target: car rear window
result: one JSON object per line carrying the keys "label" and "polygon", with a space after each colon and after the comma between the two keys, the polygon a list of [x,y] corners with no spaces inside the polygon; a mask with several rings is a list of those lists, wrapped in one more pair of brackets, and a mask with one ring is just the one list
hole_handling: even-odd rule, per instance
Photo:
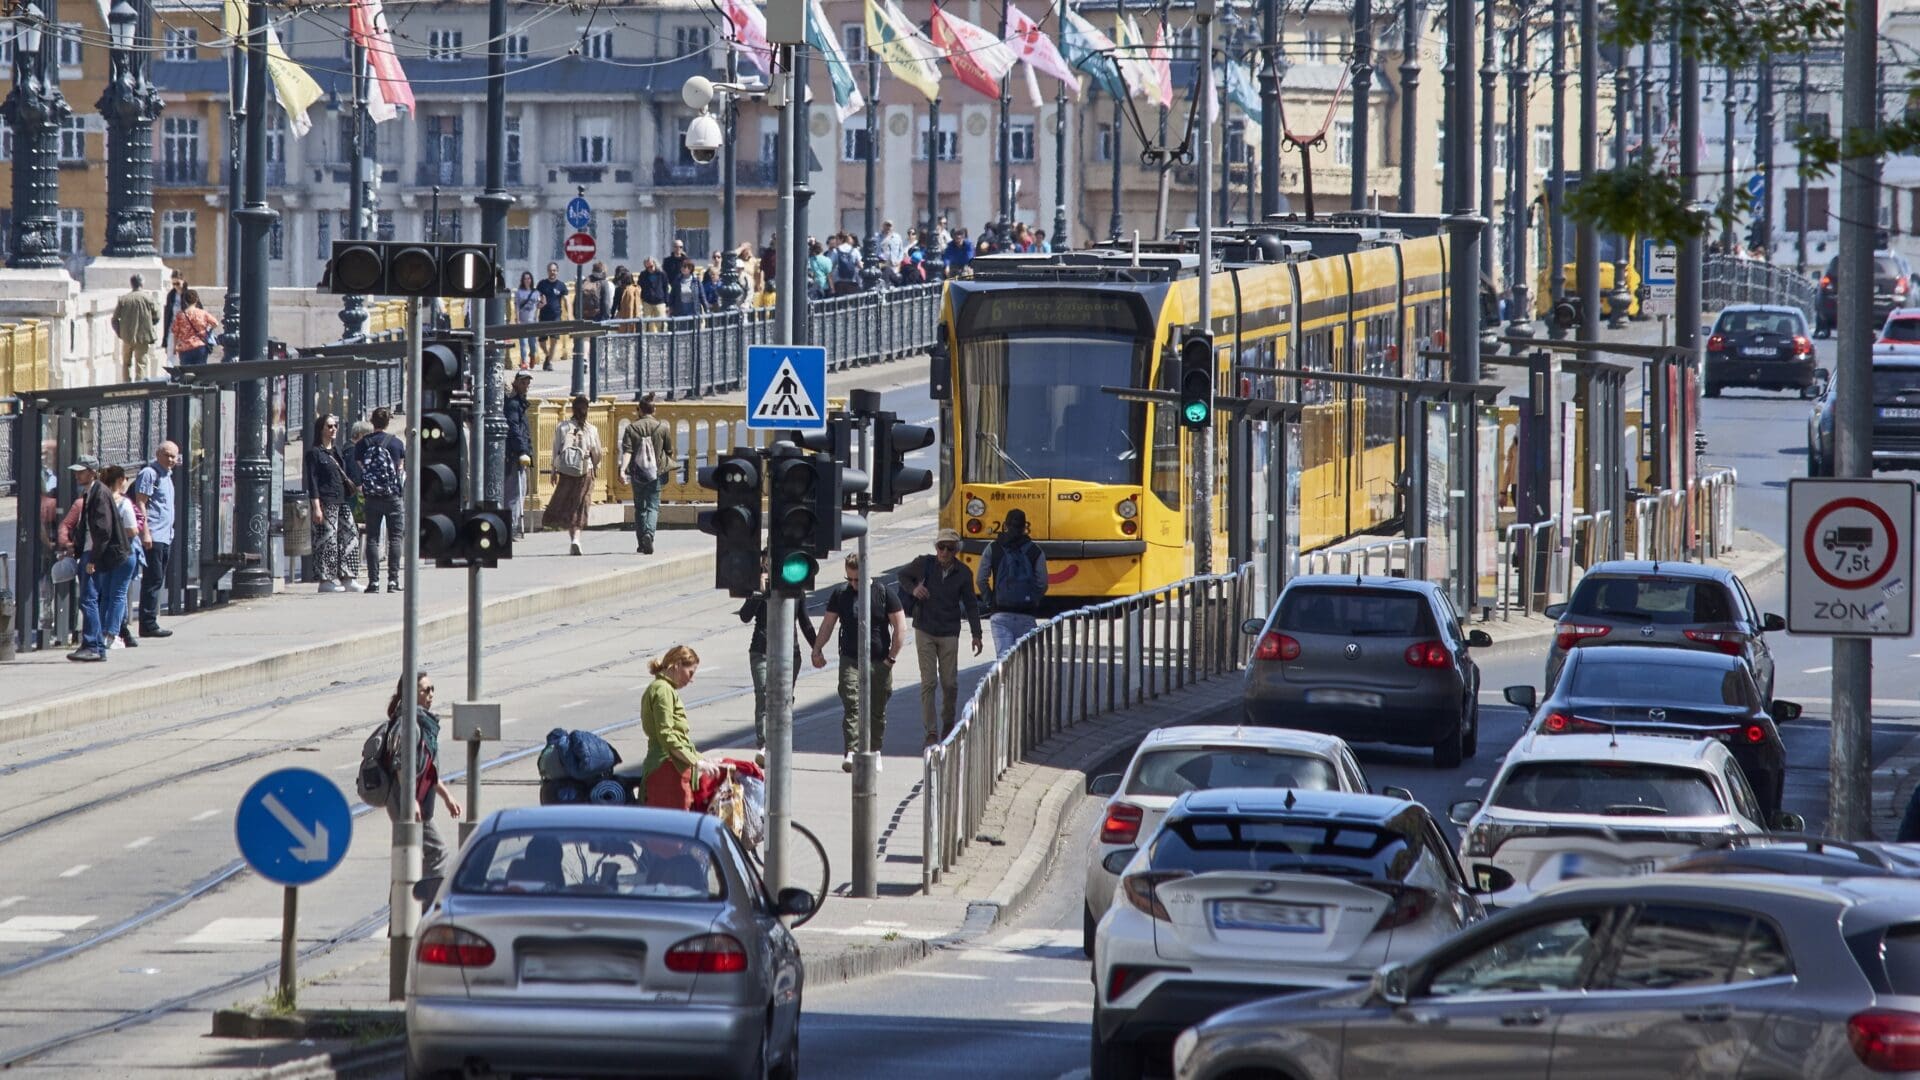
{"label": "car rear window", "polygon": [[1149,858],[1153,870],[1184,870],[1196,873],[1239,871],[1270,873],[1310,873],[1338,877],[1403,880],[1419,856],[1408,837],[1385,825],[1284,818],[1190,818],[1169,824],[1158,834]]}
{"label": "car rear window", "polygon": [[1885,257],[1877,257],[1875,261],[1876,265],[1876,276],[1885,279],[1896,279],[1904,274],[1904,268],[1898,260]]}
{"label": "car rear window", "polygon": [[1127,791],[1135,795],[1176,796],[1189,791],[1226,787],[1295,788],[1310,790],[1336,790],[1340,787],[1333,765],[1321,758],[1277,750],[1241,747],[1193,747],[1163,749],[1143,754]]}
{"label": "car rear window", "polygon": [[1724,334],[1733,333],[1766,333],[1790,336],[1802,332],[1803,324],[1797,315],[1784,312],[1756,311],[1731,311],[1722,313],[1716,332]]}
{"label": "car rear window", "polygon": [[1888,985],[1892,993],[1905,996],[1920,995],[1920,923],[1903,923],[1887,927],[1881,951]]}
{"label": "car rear window", "polygon": [[1720,708],[1755,708],[1758,704],[1751,683],[1740,666],[1730,665],[1720,670],[1689,665],[1652,665],[1633,660],[1623,661],[1604,655],[1610,650],[1584,650],[1581,654],[1566,690],[1567,696],[1577,702],[1627,705]]}
{"label": "car rear window", "polygon": [[1639,762],[1594,761],[1545,761],[1517,764],[1489,797],[1492,805],[1517,810],[1546,813],[1605,814],[1623,816],[1714,816],[1725,811],[1710,781],[1698,770]]}
{"label": "car rear window", "polygon": [[1898,342],[1920,342],[1920,318],[1900,318],[1890,320],[1883,329],[1882,336],[1884,340]]}
{"label": "car rear window", "polygon": [[1356,587],[1302,587],[1288,590],[1283,597],[1277,625],[1282,630],[1345,636],[1419,636],[1434,634],[1431,610],[1424,596],[1403,590]]}
{"label": "car rear window", "polygon": [[627,829],[576,828],[511,830],[485,835],[463,856],[454,880],[453,892],[471,894],[553,894],[672,901],[711,901],[725,898],[726,889],[715,852],[702,842],[684,837]]}
{"label": "car rear window", "polygon": [[1664,625],[1675,625],[1732,621],[1736,610],[1725,589],[1716,582],[1657,577],[1626,577],[1601,575],[1584,577],[1568,604],[1568,616],[1588,616],[1649,622]]}

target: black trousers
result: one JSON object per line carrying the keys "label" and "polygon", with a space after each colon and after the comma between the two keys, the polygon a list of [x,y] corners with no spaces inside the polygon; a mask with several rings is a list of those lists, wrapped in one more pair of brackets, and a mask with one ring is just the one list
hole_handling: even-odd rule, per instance
{"label": "black trousers", "polygon": [[158,628],[158,619],[162,605],[161,598],[165,585],[170,556],[170,542],[156,542],[145,551],[146,561],[141,573],[139,616],[139,625],[143,631]]}

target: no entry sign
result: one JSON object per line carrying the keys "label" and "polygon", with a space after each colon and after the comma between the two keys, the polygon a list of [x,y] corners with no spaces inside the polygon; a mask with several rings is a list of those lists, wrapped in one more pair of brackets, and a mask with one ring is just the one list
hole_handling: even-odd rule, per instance
{"label": "no entry sign", "polygon": [[566,240],[562,248],[568,260],[577,265],[583,265],[593,260],[597,250],[594,236],[585,232],[574,232]]}
{"label": "no entry sign", "polygon": [[1790,482],[1787,597],[1789,629],[1791,633],[1830,636],[1906,636],[1912,633],[1914,487],[1910,482],[1890,480],[1797,480]]}

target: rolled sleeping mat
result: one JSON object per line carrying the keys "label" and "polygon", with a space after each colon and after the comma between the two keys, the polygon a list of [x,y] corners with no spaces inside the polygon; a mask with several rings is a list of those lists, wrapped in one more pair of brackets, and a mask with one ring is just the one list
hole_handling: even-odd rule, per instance
{"label": "rolled sleeping mat", "polygon": [[595,804],[617,806],[626,804],[627,796],[624,784],[617,779],[605,778],[595,783],[588,792],[588,800]]}

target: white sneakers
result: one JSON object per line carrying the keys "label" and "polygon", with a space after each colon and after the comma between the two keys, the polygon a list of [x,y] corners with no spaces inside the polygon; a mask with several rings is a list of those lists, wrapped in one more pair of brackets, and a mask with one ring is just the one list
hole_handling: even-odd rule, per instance
{"label": "white sneakers", "polygon": [[[843,755],[842,768],[843,772],[850,773],[854,771],[854,752],[848,751]],[[876,755],[873,769],[877,773],[883,771],[883,759]]]}
{"label": "white sneakers", "polygon": [[340,587],[346,591],[356,593],[364,592],[364,587],[355,579],[348,579],[340,583]]}
{"label": "white sneakers", "polygon": [[318,590],[319,593],[331,593],[345,591],[338,583],[329,581],[323,581],[319,583]]}

